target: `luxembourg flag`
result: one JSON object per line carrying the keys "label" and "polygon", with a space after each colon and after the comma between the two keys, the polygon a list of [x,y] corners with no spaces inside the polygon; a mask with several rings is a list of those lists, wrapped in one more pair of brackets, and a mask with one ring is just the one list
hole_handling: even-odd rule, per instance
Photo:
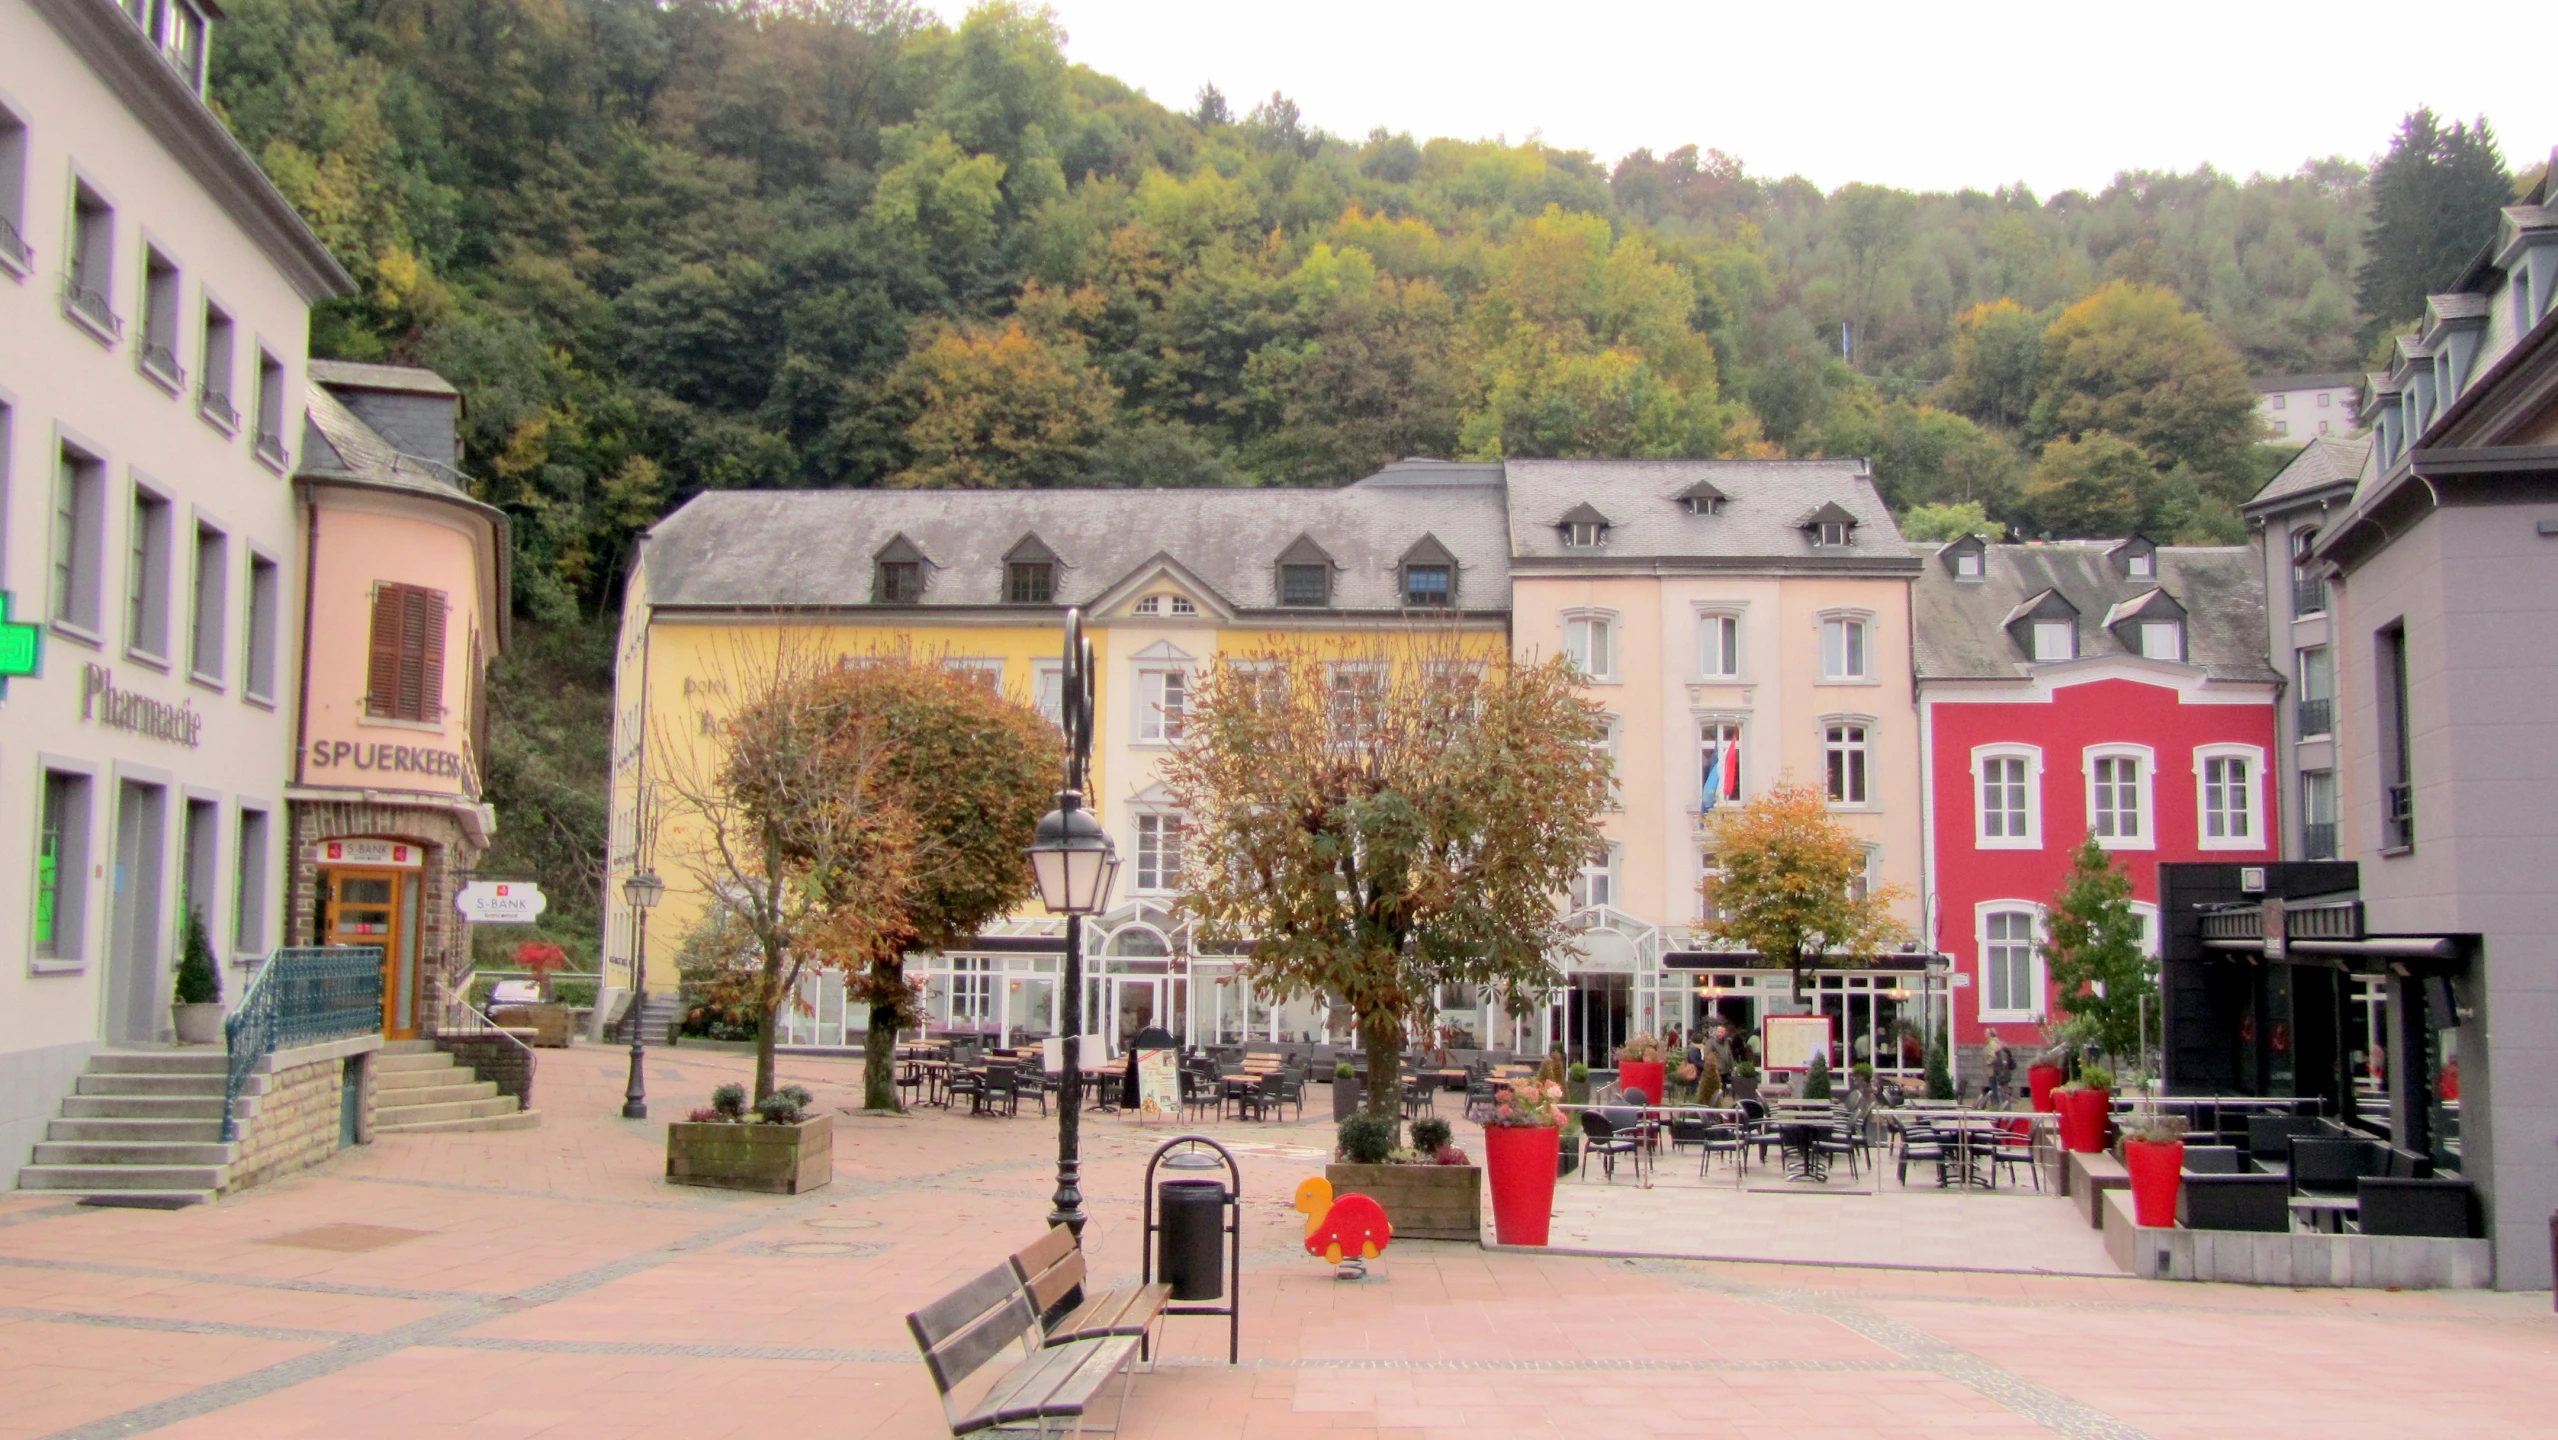
{"label": "luxembourg flag", "polygon": [[1704,779],[1703,813],[1709,813],[1733,786],[1726,777],[1737,779],[1737,734],[1722,746],[1718,746],[1709,763]]}

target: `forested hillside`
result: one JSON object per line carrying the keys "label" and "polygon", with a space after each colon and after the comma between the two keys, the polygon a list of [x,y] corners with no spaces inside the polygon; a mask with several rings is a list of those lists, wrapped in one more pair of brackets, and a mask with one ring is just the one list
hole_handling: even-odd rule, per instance
{"label": "forested hillside", "polygon": [[[694,491],[721,487],[1339,484],[1394,456],[1872,454],[1891,501],[1926,530],[1995,519],[2038,531],[2235,539],[2235,505],[2262,476],[2248,373],[2352,366],[2393,315],[2365,315],[2356,295],[2419,296],[2462,236],[2427,232],[2381,287],[2362,275],[2375,185],[2358,162],[2321,159],[2286,177],[2125,173],[2101,193],[2037,197],[2017,187],[1939,195],[1751,176],[1738,160],[1692,145],[1609,160],[1532,143],[1315,132],[1283,97],[1233,106],[1211,89],[1177,111],[1071,61],[1050,16],[998,3],[950,24],[894,0],[232,0],[216,41],[212,89],[221,112],[363,285],[318,321],[316,351],[432,365],[467,393],[469,473],[517,521],[517,599],[536,640],[511,663],[491,773],[503,804],[542,807],[546,828],[509,819],[509,857],[561,882],[591,869],[594,813],[558,818],[564,794],[516,793],[601,763],[552,749],[601,719],[594,638],[632,535]],[[2507,184],[2488,135],[2424,117],[2407,173]]]}

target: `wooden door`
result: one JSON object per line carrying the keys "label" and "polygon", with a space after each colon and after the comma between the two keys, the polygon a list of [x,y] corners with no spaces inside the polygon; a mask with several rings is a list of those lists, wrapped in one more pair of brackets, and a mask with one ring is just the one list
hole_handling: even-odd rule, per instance
{"label": "wooden door", "polygon": [[415,873],[398,870],[337,869],[324,872],[328,882],[329,903],[324,945],[379,946],[383,952],[384,1002],[384,1036],[390,1039],[415,1038],[414,1007],[400,1002],[404,982],[413,981],[414,975],[403,975],[402,957],[408,949],[404,933],[405,889],[417,883]]}

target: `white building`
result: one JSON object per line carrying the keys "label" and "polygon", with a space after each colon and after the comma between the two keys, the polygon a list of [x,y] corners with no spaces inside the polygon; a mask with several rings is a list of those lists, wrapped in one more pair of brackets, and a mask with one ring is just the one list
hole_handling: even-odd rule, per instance
{"label": "white building", "polygon": [[0,585],[11,621],[38,626],[39,673],[9,680],[0,703],[0,1187],[6,1189],[88,1055],[106,1044],[162,1039],[170,1030],[171,971],[185,912],[201,913],[234,999],[248,974],[237,962],[269,952],[280,936],[285,794],[294,742],[300,528],[292,485],[309,307],[351,287],[347,276],[201,100],[209,20],[190,0],[14,0],[0,7]]}
{"label": "white building", "polygon": [[2342,438],[2356,432],[2362,376],[2352,372],[2268,375],[2252,382],[2259,396],[2258,410],[2273,444],[2301,445],[2319,436]]}

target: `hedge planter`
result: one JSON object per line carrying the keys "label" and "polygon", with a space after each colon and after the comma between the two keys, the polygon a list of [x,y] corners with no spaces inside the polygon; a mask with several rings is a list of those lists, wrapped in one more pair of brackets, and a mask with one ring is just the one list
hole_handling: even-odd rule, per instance
{"label": "hedge planter", "polygon": [[173,1030],[178,1043],[195,1045],[223,1043],[224,1037],[225,1007],[218,1002],[172,1005]]}
{"label": "hedge planter", "polygon": [[2060,1138],[2063,1150],[2094,1154],[2105,1149],[2111,1095],[2109,1090],[2085,1088],[2055,1090],[2052,1097],[2058,1110]]}
{"label": "hedge planter", "polygon": [[1559,1160],[1561,1129],[1553,1126],[1488,1126],[1483,1130],[1486,1155],[1485,1170],[1492,1196],[1497,1244],[1542,1246],[1548,1243]]}
{"label": "hedge planter", "polygon": [[794,1125],[674,1122],[668,1126],[667,1181],[673,1183],[796,1195],[832,1182],[832,1116],[819,1114]]}
{"label": "hedge planter", "polygon": [[2178,1192],[2181,1181],[2181,1164],[2184,1147],[2181,1141],[2156,1142],[2127,1139],[2123,1146],[2123,1160],[2129,1174],[2137,1225],[2144,1227],[2164,1228],[2176,1225]]}
{"label": "hedge planter", "polygon": [[1429,1239],[1480,1242],[1482,1170],[1474,1166],[1332,1164],[1328,1165],[1326,1174],[1336,1196],[1354,1193],[1370,1196],[1385,1211],[1395,1239]]}
{"label": "hedge planter", "polygon": [[1628,1061],[1620,1063],[1617,1081],[1621,1093],[1640,1089],[1649,1104],[1657,1105],[1664,1102],[1667,1069],[1666,1062],[1655,1061],[1647,1062]]}
{"label": "hedge planter", "polygon": [[1364,1098],[1364,1085],[1356,1076],[1348,1078],[1335,1078],[1331,1084],[1333,1107],[1333,1117],[1336,1123],[1346,1120],[1361,1108]]}

